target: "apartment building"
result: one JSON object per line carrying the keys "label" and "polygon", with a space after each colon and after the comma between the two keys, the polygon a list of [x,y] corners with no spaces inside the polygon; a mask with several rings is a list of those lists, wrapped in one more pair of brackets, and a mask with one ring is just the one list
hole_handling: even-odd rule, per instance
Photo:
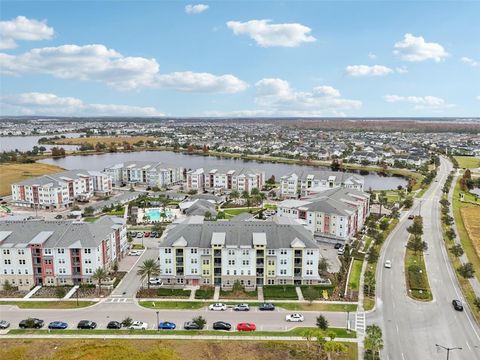
{"label": "apartment building", "polygon": [[96,193],[103,195],[107,195],[111,193],[112,184],[110,177],[106,174],[101,172],[76,169],[33,178],[17,183],[11,185],[12,197],[12,203],[17,206],[47,208],[46,209],[67,207],[72,205],[76,201],[85,201],[89,199]]}
{"label": "apartment building", "polygon": [[369,205],[370,197],[367,193],[353,189],[349,189],[337,187],[329,190],[325,190],[315,197],[298,200],[294,199],[285,200],[278,205],[277,216],[295,219],[301,223],[317,238],[328,241],[345,243],[354,237],[357,232],[361,230],[369,213]]}
{"label": "apartment building", "polygon": [[182,167],[166,165],[160,162],[144,161],[130,161],[114,165],[113,165],[104,169],[105,173],[110,176],[114,184],[118,185],[127,184],[142,184],[150,186],[155,186],[162,188],[174,184],[181,183],[184,179],[184,168]]}
{"label": "apartment building", "polygon": [[249,221],[233,219],[229,221],[204,221],[202,216],[187,217],[183,222],[171,225],[162,236],[159,252],[161,277],[165,284],[176,285],[213,285],[228,289],[238,280],[246,289],[254,289],[258,286],[284,284],[317,284],[321,279],[318,272],[318,264],[320,257],[319,249],[313,240],[313,235],[301,225],[288,219],[276,219],[276,221]]}
{"label": "apartment building", "polygon": [[188,190],[194,189],[200,191],[218,189],[229,191],[235,190],[239,192],[247,191],[249,194],[253,188],[261,189],[265,184],[265,172],[251,169],[244,168],[236,170],[230,169],[220,170],[222,169],[213,169],[205,171],[203,168],[188,171],[186,175],[187,177],[186,186]]}
{"label": "apartment building", "polygon": [[48,286],[81,284],[82,283],[93,283],[91,276],[99,266],[108,270],[115,260],[119,260],[125,255],[128,246],[126,224],[122,218],[105,216],[92,223],[65,221],[45,221],[41,220],[23,221],[0,221],[0,285],[8,280],[13,286],[18,286],[20,290],[27,290],[36,285]]}
{"label": "apartment building", "polygon": [[364,180],[363,176],[350,173],[325,171],[319,172],[303,172],[299,174],[294,173],[280,177],[280,186],[281,196],[284,198],[297,198],[317,194],[323,191],[339,187],[364,191]]}

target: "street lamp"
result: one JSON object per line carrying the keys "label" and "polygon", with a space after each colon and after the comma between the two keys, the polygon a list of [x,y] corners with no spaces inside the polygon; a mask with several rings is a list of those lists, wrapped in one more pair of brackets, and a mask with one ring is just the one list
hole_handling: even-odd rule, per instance
{"label": "street lamp", "polygon": [[447,352],[447,360],[449,359],[449,354],[451,350],[462,350],[462,348],[460,347],[455,347],[451,348],[447,347],[437,344],[436,343],[436,347],[439,348],[445,349]]}
{"label": "street lamp", "polygon": [[156,315],[157,321],[156,323],[157,331],[159,330],[159,311],[156,311]]}

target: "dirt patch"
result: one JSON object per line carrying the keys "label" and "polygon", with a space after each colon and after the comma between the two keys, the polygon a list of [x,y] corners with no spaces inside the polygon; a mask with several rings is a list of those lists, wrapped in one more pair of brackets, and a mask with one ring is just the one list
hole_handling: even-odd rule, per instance
{"label": "dirt patch", "polygon": [[10,290],[6,291],[7,290],[0,290],[0,298],[21,298],[25,297],[28,293],[29,291]]}
{"label": "dirt patch", "polygon": [[470,207],[468,208],[461,208],[461,214],[466,230],[478,256],[480,257],[480,207]]}

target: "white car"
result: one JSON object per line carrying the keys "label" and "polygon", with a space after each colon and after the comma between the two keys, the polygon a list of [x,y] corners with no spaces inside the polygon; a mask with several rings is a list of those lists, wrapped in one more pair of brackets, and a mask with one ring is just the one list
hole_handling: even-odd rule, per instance
{"label": "white car", "polygon": [[140,256],[142,252],[137,250],[133,250],[129,252],[128,255],[131,256]]}
{"label": "white car", "polygon": [[148,329],[148,324],[144,322],[140,321],[134,321],[128,329],[133,330],[144,330]]}
{"label": "white car", "polygon": [[386,269],[387,268],[391,268],[392,266],[392,264],[390,260],[386,260],[384,265]]}
{"label": "white car", "polygon": [[157,278],[153,277],[149,279],[149,284],[152,285],[162,285],[163,283],[161,279],[159,278]]}
{"label": "white car", "polygon": [[300,314],[296,313],[292,314],[290,314],[286,316],[286,321],[291,322],[303,322],[304,320],[304,316]]}
{"label": "white car", "polygon": [[224,311],[228,308],[227,307],[225,304],[221,303],[215,303],[208,306],[209,310],[216,311]]}
{"label": "white car", "polygon": [[345,252],[345,246],[340,247],[337,251],[338,256],[339,255],[343,255]]}

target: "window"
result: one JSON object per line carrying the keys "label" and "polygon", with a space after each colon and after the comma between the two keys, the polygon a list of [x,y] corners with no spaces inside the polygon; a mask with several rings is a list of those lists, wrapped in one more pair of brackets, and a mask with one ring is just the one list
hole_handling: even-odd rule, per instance
{"label": "window", "polygon": [[10,253],[9,249],[4,249],[3,252],[4,255],[9,255]]}
{"label": "window", "polygon": [[243,264],[244,266],[248,266],[249,264],[249,260],[243,260]]}
{"label": "window", "polygon": [[25,250],[21,249],[19,249],[18,252],[19,255],[24,255],[25,254]]}
{"label": "window", "polygon": [[234,255],[235,254],[234,250],[230,250],[232,249],[228,250],[228,255]]}
{"label": "window", "polygon": [[308,255],[313,255],[314,253],[314,251],[312,250],[307,250],[306,253]]}
{"label": "window", "polygon": [[195,248],[193,248],[190,250],[191,254],[197,254],[197,249]]}
{"label": "window", "polygon": [[44,254],[47,255],[51,255],[52,254],[52,250],[50,249],[44,249]]}
{"label": "window", "polygon": [[249,254],[249,250],[245,249],[244,249],[242,253],[244,256],[248,256]]}
{"label": "window", "polygon": [[203,261],[203,265],[209,265],[210,263],[209,259],[204,259]]}
{"label": "window", "polygon": [[198,259],[195,258],[191,259],[191,264],[197,264],[197,260]]}
{"label": "window", "polygon": [[20,259],[19,262],[20,265],[25,265],[26,264],[26,260],[22,259]]}
{"label": "window", "polygon": [[235,265],[235,260],[229,260],[228,263],[228,265]]}
{"label": "window", "polygon": [[281,259],[280,262],[281,265],[286,265],[287,264],[287,260],[285,259]]}
{"label": "window", "polygon": [[167,258],[166,260],[165,258],[165,264],[171,264],[172,263],[172,259]]}
{"label": "window", "polygon": [[171,254],[171,250],[173,249],[170,248],[166,248],[165,250],[165,254]]}
{"label": "window", "polygon": [[87,254],[91,254],[91,249],[84,249],[84,253]]}
{"label": "window", "polygon": [[10,265],[11,264],[11,260],[9,259],[5,259],[4,261],[5,265]]}
{"label": "window", "polygon": [[275,255],[275,250],[273,249],[269,249],[268,251],[268,255]]}
{"label": "window", "polygon": [[58,262],[60,264],[65,264],[65,259],[59,259]]}
{"label": "window", "polygon": [[57,253],[60,254],[64,254],[65,253],[65,249],[61,248],[59,248],[58,250],[57,248]]}
{"label": "window", "polygon": [[280,275],[286,275],[286,269],[281,269],[280,271]]}
{"label": "window", "polygon": [[271,266],[275,265],[275,262],[272,260],[268,260],[268,265]]}
{"label": "window", "polygon": [[283,255],[287,255],[287,250],[286,249],[282,249],[281,251],[280,249],[280,254]]}
{"label": "window", "polygon": [[306,275],[313,275],[313,270],[307,270],[306,273]]}

